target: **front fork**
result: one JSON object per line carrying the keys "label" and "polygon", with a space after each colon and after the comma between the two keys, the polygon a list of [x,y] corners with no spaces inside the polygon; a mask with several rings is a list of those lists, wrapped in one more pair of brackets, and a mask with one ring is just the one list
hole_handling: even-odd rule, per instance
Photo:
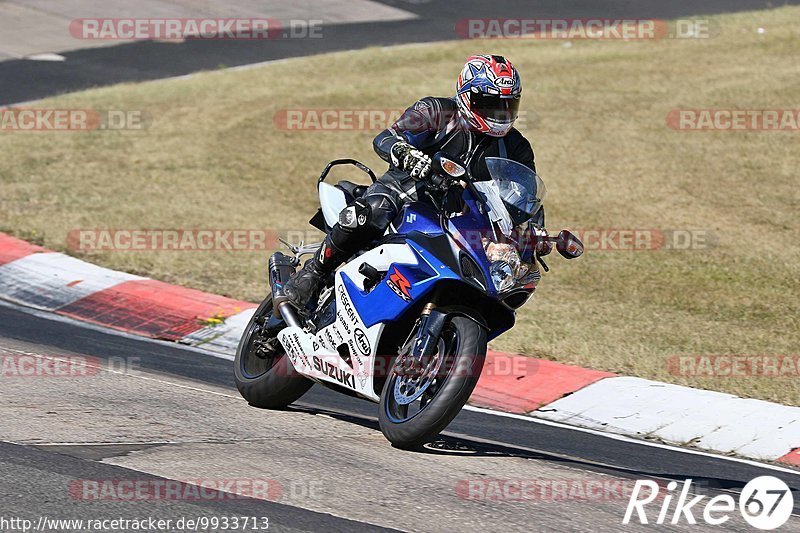
{"label": "front fork", "polygon": [[424,307],[420,317],[420,321],[416,336],[410,352],[402,360],[400,366],[401,371],[417,374],[427,367],[429,359],[433,354],[438,346],[439,338],[445,325],[447,314],[441,312],[436,309],[436,305],[432,303],[428,303]]}

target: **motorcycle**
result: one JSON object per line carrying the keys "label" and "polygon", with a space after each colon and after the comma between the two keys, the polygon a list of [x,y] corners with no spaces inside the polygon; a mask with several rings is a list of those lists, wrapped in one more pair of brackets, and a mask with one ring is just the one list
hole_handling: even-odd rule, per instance
{"label": "motorcycle", "polygon": [[[519,235],[531,235],[530,220],[537,215],[543,223],[544,182],[532,169],[504,157],[485,158],[491,181],[475,181],[464,164],[438,152],[433,158],[430,185],[442,194],[430,196],[442,200],[413,202],[404,206],[383,237],[351,258],[326,280],[320,294],[302,311],[287,302],[282,287],[300,264],[302,256],[314,253],[322,244],[288,245],[293,255],[276,252],[269,259],[271,293],[259,306],[244,331],[235,356],[235,381],[242,396],[254,407],[280,409],[300,399],[315,383],[379,404],[379,422],[382,433],[395,447],[413,449],[427,442],[447,427],[469,399],[483,368],[488,342],[514,326],[516,311],[532,296],[547,264]],[[366,191],[366,186],[343,180],[333,186],[325,181],[332,168],[345,164],[365,172],[374,183],[375,173],[357,160],[342,159],[329,162],[317,181],[321,208],[309,223],[326,232],[339,220],[340,212]],[[549,242],[568,260],[584,253],[581,241],[566,229],[553,238],[542,228],[536,238]]]}

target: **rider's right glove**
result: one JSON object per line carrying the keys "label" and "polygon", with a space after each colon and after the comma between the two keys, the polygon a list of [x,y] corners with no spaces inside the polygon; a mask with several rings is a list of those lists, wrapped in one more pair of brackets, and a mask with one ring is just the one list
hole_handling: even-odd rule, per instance
{"label": "rider's right glove", "polygon": [[417,181],[425,179],[430,175],[432,162],[430,157],[406,142],[401,141],[394,144],[390,151],[392,163],[399,169],[409,172],[412,178]]}

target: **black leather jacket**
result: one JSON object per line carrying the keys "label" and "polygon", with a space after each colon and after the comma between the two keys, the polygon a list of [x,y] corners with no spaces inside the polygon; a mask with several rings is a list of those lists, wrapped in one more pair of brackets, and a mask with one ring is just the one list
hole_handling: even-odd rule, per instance
{"label": "black leather jacket", "polygon": [[473,177],[481,182],[490,178],[485,162],[485,157],[505,157],[523,164],[535,171],[534,155],[530,142],[517,130],[513,127],[504,138],[493,137],[471,130],[459,115],[454,98],[425,97],[409,107],[393,125],[376,136],[373,142],[373,146],[377,154],[391,165],[390,151],[395,142],[405,141],[431,156],[437,152],[441,151],[468,164]]}

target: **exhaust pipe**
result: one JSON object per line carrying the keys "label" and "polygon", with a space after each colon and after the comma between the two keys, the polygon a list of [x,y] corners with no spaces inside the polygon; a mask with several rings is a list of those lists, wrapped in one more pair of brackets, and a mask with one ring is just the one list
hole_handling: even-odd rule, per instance
{"label": "exhaust pipe", "polygon": [[292,305],[287,302],[284,302],[279,305],[278,311],[278,315],[285,321],[288,326],[292,327],[296,327],[302,329],[302,325],[300,322],[295,309]]}

